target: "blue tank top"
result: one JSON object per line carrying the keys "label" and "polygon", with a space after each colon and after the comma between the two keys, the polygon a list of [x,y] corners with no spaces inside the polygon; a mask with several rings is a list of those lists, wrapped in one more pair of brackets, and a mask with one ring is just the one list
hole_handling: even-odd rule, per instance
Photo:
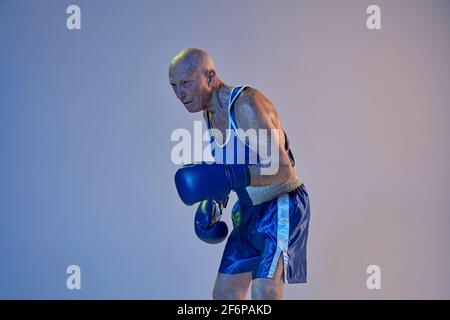
{"label": "blue tank top", "polygon": [[[237,86],[232,89],[229,97],[227,109],[228,109],[228,126],[226,133],[225,142],[221,146],[215,137],[209,117],[208,112],[206,118],[207,125],[210,135],[211,152],[215,163],[222,164],[245,164],[249,165],[254,164],[258,164],[262,160],[257,151],[247,144],[238,133],[238,129],[236,123],[234,111],[234,103],[243,90],[250,86]],[[283,131],[285,138],[285,149],[288,153],[292,166],[294,166],[295,162],[291,151],[286,133]]]}

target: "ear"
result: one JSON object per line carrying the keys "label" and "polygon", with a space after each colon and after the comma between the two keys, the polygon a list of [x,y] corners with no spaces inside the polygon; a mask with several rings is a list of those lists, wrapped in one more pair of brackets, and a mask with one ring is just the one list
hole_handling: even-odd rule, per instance
{"label": "ear", "polygon": [[207,77],[208,81],[208,85],[209,87],[213,87],[215,85],[217,78],[215,70],[212,69],[208,71]]}

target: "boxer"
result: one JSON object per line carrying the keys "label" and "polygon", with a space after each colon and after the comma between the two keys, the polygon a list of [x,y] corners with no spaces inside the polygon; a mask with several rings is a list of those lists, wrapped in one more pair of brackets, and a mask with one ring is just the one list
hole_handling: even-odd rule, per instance
{"label": "boxer", "polygon": [[[251,285],[251,299],[282,299],[284,283],[305,283],[307,278],[307,259],[306,252],[310,214],[310,203],[306,188],[296,173],[295,162],[286,133],[283,129],[275,106],[258,90],[250,86],[233,86],[225,84],[218,75],[212,58],[206,51],[196,48],[189,48],[181,51],[173,58],[169,66],[169,80],[175,94],[188,112],[194,113],[201,112],[210,131],[214,162],[185,165],[175,173],[175,182],[180,199],[187,205],[200,203],[196,213],[196,234],[207,243],[218,243],[226,237],[228,232],[219,218],[223,202],[230,192],[236,192],[238,199],[231,211],[233,228],[227,240],[212,293],[213,299],[244,299]],[[257,147],[251,145],[241,133],[251,129],[278,132],[275,149],[264,139],[257,140]],[[224,152],[217,152],[229,148],[232,142],[246,151],[224,161]],[[274,154],[271,150],[276,150],[277,169],[274,174],[264,174],[262,170],[273,163]]]}

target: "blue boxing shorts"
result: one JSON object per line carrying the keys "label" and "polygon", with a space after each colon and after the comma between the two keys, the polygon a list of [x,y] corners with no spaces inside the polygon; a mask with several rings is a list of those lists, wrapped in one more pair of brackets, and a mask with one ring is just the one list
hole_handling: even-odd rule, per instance
{"label": "blue boxing shorts", "polygon": [[305,283],[307,279],[307,242],[310,214],[310,206],[308,194],[303,183],[297,188],[286,194],[281,195],[274,199],[254,206],[243,206],[237,201],[232,210],[233,229],[227,241],[218,272],[225,274],[234,274],[248,272],[252,272],[252,278],[273,278],[280,255],[282,256],[284,272],[284,283]]}

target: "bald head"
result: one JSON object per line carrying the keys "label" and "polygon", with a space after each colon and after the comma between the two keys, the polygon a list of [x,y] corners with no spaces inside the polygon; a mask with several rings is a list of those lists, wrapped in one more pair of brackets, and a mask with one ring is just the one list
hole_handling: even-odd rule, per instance
{"label": "bald head", "polygon": [[208,53],[200,49],[194,48],[189,48],[183,50],[176,55],[172,60],[169,67],[169,81],[177,97],[183,104],[189,112],[197,112],[206,109],[210,104],[213,92],[219,88],[221,81],[216,74],[213,60]]}
{"label": "bald head", "polygon": [[199,71],[204,74],[207,74],[210,70],[215,70],[215,66],[212,58],[206,51],[196,48],[187,48],[178,53],[172,60],[169,67],[169,73],[176,69],[188,73],[195,73]]}

